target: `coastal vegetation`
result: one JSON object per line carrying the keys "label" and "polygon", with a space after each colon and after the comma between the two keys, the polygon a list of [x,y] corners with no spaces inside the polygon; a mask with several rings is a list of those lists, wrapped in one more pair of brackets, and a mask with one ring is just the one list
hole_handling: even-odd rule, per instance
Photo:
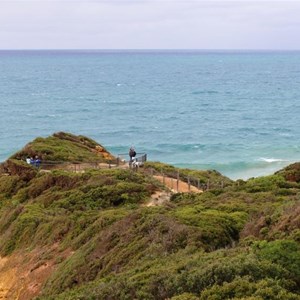
{"label": "coastal vegetation", "polygon": [[[37,299],[41,300],[60,299],[170,299],[174,300],[233,299],[259,300],[264,299],[300,299],[300,163],[293,164],[273,175],[243,180],[233,181],[215,171],[199,171],[176,168],[166,164],[149,162],[137,172],[119,168],[91,169],[78,173],[65,170],[38,170],[22,161],[27,155],[37,155],[48,160],[79,162],[95,161],[98,157],[100,162],[113,158],[106,150],[95,151],[98,144],[89,138],[60,133],[46,139],[38,138],[7,160],[0,176],[0,255],[4,261],[0,266],[0,280],[16,269],[14,284],[5,292],[8,299]],[[223,182],[222,188],[211,188],[201,193],[173,193],[168,201],[159,206],[146,206],[156,191],[163,191],[167,188],[149,174],[150,168],[171,176],[180,173],[183,179],[190,176],[204,182]]]}
{"label": "coastal vegetation", "polygon": [[111,160],[116,159],[104,147],[88,137],[82,136],[76,136],[70,133],[58,132],[49,137],[45,138],[38,137],[33,141],[29,143],[21,150],[11,157],[13,159],[24,159],[27,157],[39,156],[43,161],[80,162],[104,162],[107,160]]}

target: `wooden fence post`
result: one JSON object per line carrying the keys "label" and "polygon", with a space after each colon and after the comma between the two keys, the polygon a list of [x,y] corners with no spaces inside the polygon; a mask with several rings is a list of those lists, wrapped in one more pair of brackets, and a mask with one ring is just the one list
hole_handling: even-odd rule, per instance
{"label": "wooden fence post", "polygon": [[188,189],[190,193],[191,190],[190,177],[188,175]]}
{"label": "wooden fence post", "polygon": [[210,180],[208,178],[207,185],[207,190],[211,189],[210,188]]}
{"label": "wooden fence post", "polygon": [[177,192],[179,192],[179,170],[177,173]]}

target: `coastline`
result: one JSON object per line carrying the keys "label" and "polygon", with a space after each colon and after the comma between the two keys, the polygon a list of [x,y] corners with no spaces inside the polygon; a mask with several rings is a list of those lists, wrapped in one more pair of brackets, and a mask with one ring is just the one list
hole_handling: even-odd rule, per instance
{"label": "coastline", "polygon": [[[97,51],[54,51],[12,52],[0,55],[0,63],[3,69],[1,77],[3,86],[1,106],[6,113],[2,117],[3,131],[0,137],[0,161],[4,160],[27,142],[38,136],[47,136],[59,130],[90,136],[105,145],[113,153],[126,153],[129,146],[134,145],[139,151],[149,153],[149,160],[163,162],[178,166],[187,166],[193,169],[214,169],[232,178],[245,178],[270,174],[292,162],[300,161],[300,126],[298,113],[300,96],[298,84],[300,77],[297,67],[300,62],[299,52],[250,51],[246,54],[224,51],[183,51],[178,54],[167,51],[158,52],[152,51],[137,55],[120,50],[112,53],[107,49],[104,53]],[[283,160],[281,161],[260,161],[260,158]]]}
{"label": "coastline", "polygon": [[[201,170],[205,171],[210,170],[215,170],[232,180],[239,180],[237,179],[248,180],[249,178],[253,178],[272,175],[278,171],[286,167],[291,164],[298,162],[300,160],[287,160],[272,158],[261,158],[251,162],[242,162],[220,163],[215,163],[213,162],[205,164],[189,162],[171,162],[160,160],[161,163],[166,163],[178,168],[186,168],[192,170]],[[0,159],[0,163],[2,163],[10,157],[5,157],[7,158],[2,158],[2,162]],[[157,160],[151,160],[151,152],[149,156],[151,161],[159,161]],[[118,153],[113,153],[116,155]],[[109,147],[106,148],[109,149]]]}

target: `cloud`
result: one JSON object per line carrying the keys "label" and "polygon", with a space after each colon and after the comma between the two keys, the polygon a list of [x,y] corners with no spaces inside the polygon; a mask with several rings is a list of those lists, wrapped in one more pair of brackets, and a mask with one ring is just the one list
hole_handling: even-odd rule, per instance
{"label": "cloud", "polygon": [[300,11],[300,1],[287,2],[277,1],[205,1],[187,0],[183,1],[173,0],[141,0],[137,1],[121,0],[87,0],[83,1],[75,0],[48,0],[30,1],[26,0],[12,1],[0,0],[0,48],[121,48],[259,48],[273,48],[300,49],[300,42],[297,37],[300,31],[299,15]]}

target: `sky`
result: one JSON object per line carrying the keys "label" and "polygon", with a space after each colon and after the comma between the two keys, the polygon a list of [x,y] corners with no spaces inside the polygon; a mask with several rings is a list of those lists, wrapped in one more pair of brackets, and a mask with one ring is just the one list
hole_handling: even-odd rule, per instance
{"label": "sky", "polygon": [[279,1],[263,0],[257,1],[241,0],[237,1],[189,0],[0,0],[0,49],[257,49],[300,50],[300,0],[288,1]]}

